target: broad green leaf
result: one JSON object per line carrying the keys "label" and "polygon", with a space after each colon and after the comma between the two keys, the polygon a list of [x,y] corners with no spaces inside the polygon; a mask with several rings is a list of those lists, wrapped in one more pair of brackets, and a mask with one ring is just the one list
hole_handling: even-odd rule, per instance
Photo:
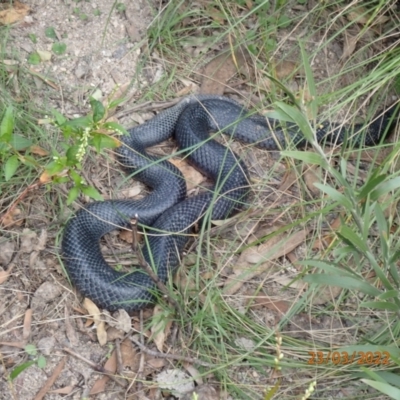
{"label": "broad green leaf", "polygon": [[67,205],[71,205],[76,199],[79,195],[79,188],[75,187],[72,187],[68,194],[67,201]]}
{"label": "broad green leaf", "polygon": [[113,100],[108,104],[108,108],[111,109],[116,107],[122,103],[126,100],[127,100],[126,98],[122,97],[123,98],[118,98]]}
{"label": "broad green leaf", "polygon": [[8,158],[6,162],[5,161],[4,170],[5,180],[8,181],[10,180],[13,175],[14,177],[14,175],[20,164],[20,163],[19,159],[17,155],[14,155],[9,158]]}
{"label": "broad green leaf", "polygon": [[352,275],[348,272],[344,270],[340,267],[333,263],[328,262],[320,260],[303,260],[298,262],[301,265],[309,266],[321,269],[329,274],[340,276],[342,277],[346,276],[350,277],[355,275]]}
{"label": "broad green leaf", "polygon": [[117,132],[118,132],[125,135],[129,135],[129,132],[121,125],[115,122],[107,122],[103,124],[103,126],[104,128],[110,130]]}
{"label": "broad green leaf", "polygon": [[57,38],[57,37],[54,27],[47,27],[45,30],[45,36],[51,39],[52,39],[56,40]]}
{"label": "broad green leaf", "polygon": [[368,251],[368,247],[367,245],[358,234],[354,231],[348,226],[342,224],[338,232],[338,235],[345,239],[346,241],[351,243],[355,249],[359,251],[364,252]]}
{"label": "broad green leaf", "polygon": [[102,120],[105,115],[105,110],[106,112],[104,105],[98,100],[92,97],[90,97],[90,103],[93,114],[93,121],[94,123],[98,123],[101,119]]}
{"label": "broad green leaf", "polygon": [[52,45],[52,49],[53,53],[57,55],[61,55],[65,53],[67,47],[65,43],[61,42],[57,42]]}
{"label": "broad green leaf", "polygon": [[324,284],[330,286],[335,286],[351,290],[360,291],[366,294],[373,296],[379,296],[381,292],[376,288],[361,279],[358,279],[350,277],[345,277],[335,276],[324,274],[312,274],[304,276],[303,280],[307,282],[319,284]]}
{"label": "broad green leaf", "polygon": [[295,122],[306,139],[308,141],[311,143],[315,141],[315,139],[313,131],[308,120],[305,116],[299,109],[282,102],[277,102],[275,106],[285,113]]}
{"label": "broad green leaf", "polygon": [[25,150],[31,146],[33,142],[29,139],[17,134],[13,134],[10,141],[10,145],[12,146],[14,150],[19,151]]}
{"label": "broad green leaf", "polygon": [[70,170],[70,175],[72,179],[74,182],[75,186],[79,187],[80,186],[82,185],[82,179],[80,175],[76,172],[74,170]]}
{"label": "broad green leaf", "polygon": [[371,194],[371,199],[376,200],[380,197],[390,192],[391,191],[398,189],[400,186],[400,177],[396,177],[394,178],[386,181],[380,184]]}
{"label": "broad green leaf", "polygon": [[12,135],[14,128],[14,122],[13,109],[10,105],[6,110],[2,119],[0,126],[0,140],[4,142],[8,143],[11,141]]}
{"label": "broad green leaf", "polygon": [[93,119],[91,115],[87,115],[87,116],[75,118],[71,120],[65,122],[61,127],[61,129],[64,129],[64,127],[81,128],[80,129],[90,128],[93,124]]}
{"label": "broad green leaf", "polygon": [[386,175],[382,174],[383,175],[372,176],[362,187],[360,191],[357,196],[358,200],[363,200],[380,184],[386,179]]}
{"label": "broad green leaf", "polygon": [[51,112],[55,119],[57,125],[60,126],[67,122],[67,120],[61,113],[54,109],[52,109]]}
{"label": "broad green leaf", "polygon": [[310,164],[316,164],[322,166],[326,165],[325,161],[322,156],[319,155],[313,152],[303,151],[293,151],[285,150],[280,153],[284,156],[304,161]]}
{"label": "broad green leaf", "polygon": [[388,302],[378,302],[370,301],[368,302],[364,302],[360,304],[360,307],[364,307],[374,309],[384,310],[397,312],[400,311],[399,307],[396,304]]}
{"label": "broad green leaf", "polygon": [[81,189],[84,194],[95,200],[100,201],[104,200],[102,196],[94,187],[90,186],[83,186]]}
{"label": "broad green leaf", "polygon": [[22,364],[16,367],[11,371],[10,375],[10,379],[13,380],[21,373],[28,368],[34,364],[35,364],[35,361],[29,361],[27,362]]}
{"label": "broad green leaf", "polygon": [[66,159],[61,159],[59,160],[50,162],[46,168],[46,172],[51,176],[56,174],[62,171],[66,166]]}
{"label": "broad green leaf", "polygon": [[25,352],[29,355],[32,356],[36,356],[37,354],[37,347],[35,345],[31,344],[27,344],[24,348]]}
{"label": "broad green leaf", "polygon": [[[67,151],[66,152],[66,156],[68,163],[68,165],[72,166],[76,163],[77,159],[77,155],[80,149],[80,145],[75,145],[70,147],[69,147]],[[84,149],[85,151],[87,150],[85,149]]]}
{"label": "broad green leaf", "polygon": [[350,200],[344,195],[335,189],[328,185],[326,185],[319,183],[314,183],[314,187],[315,186],[326,194],[335,201],[337,202],[348,210],[352,210],[353,206]]}
{"label": "broad green leaf", "polygon": [[374,381],[373,380],[365,379],[361,379],[361,381],[367,384],[373,388],[386,395],[393,399],[398,400],[400,399],[400,389],[394,387],[387,383]]}
{"label": "broad green leaf", "polygon": [[41,61],[40,55],[36,52],[32,52],[28,57],[28,63],[32,65],[39,65]]}
{"label": "broad green leaf", "polygon": [[399,295],[399,291],[396,289],[392,290],[389,290],[383,293],[378,297],[383,300],[393,298],[397,298]]}
{"label": "broad green leaf", "polygon": [[43,368],[42,369],[46,367],[47,363],[46,358],[44,356],[40,355],[37,360],[37,364],[39,368]]}
{"label": "broad green leaf", "polygon": [[95,146],[95,147],[98,153],[99,152],[103,149],[108,148],[117,148],[120,142],[116,139],[107,135],[97,133],[93,135],[91,143]]}

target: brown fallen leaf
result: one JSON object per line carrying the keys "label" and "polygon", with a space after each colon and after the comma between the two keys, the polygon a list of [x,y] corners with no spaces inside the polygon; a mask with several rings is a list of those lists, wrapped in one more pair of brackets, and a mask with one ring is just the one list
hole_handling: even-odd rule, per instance
{"label": "brown fallen leaf", "polygon": [[71,385],[70,386],[66,386],[61,388],[49,391],[48,393],[54,394],[58,394],[69,395],[75,388],[75,386]]}
{"label": "brown fallen leaf", "polygon": [[94,322],[96,326],[96,332],[98,341],[101,346],[105,345],[107,342],[107,333],[105,329],[105,323],[101,318],[101,313],[97,306],[89,299],[85,297],[83,304],[83,305],[86,309],[87,310],[89,315],[93,317]]}
{"label": "brown fallen leaf", "polygon": [[132,371],[136,372],[139,370],[140,364],[140,355],[135,349],[130,339],[129,338],[125,338],[125,339],[121,344],[120,349],[121,347],[121,353],[123,366],[128,368]]}
{"label": "brown fallen leaf", "polygon": [[345,39],[344,41],[343,50],[340,60],[343,63],[345,61],[353,54],[357,44],[360,38],[358,35],[354,36],[353,36],[349,34],[345,31],[344,35]]}
{"label": "brown fallen leaf", "polygon": [[21,226],[23,222],[23,214],[20,208],[16,207],[14,209],[9,212],[8,212],[0,218],[0,225],[1,225],[6,228],[10,228],[13,226]]}
{"label": "brown fallen leaf", "polygon": [[48,151],[37,145],[33,145],[29,147],[31,148],[30,149],[31,153],[37,155],[42,156],[46,156],[50,153]]}
{"label": "brown fallen leaf", "polygon": [[[96,381],[90,391],[90,395],[94,395],[105,391],[106,385],[110,378],[108,375],[103,375],[101,378]],[[104,366],[104,368],[107,372],[112,374],[116,372],[117,370],[117,355],[115,350],[114,350]]]}
{"label": "brown fallen leaf", "polygon": [[343,290],[343,288],[337,286],[333,286],[321,285],[322,286],[318,288],[316,292],[312,293],[310,293],[310,301],[311,301],[313,305],[319,305],[324,304],[328,302],[334,302],[334,299],[338,297],[339,295]]}
{"label": "brown fallen leaf", "polygon": [[235,74],[239,72],[247,76],[249,81],[254,75],[254,68],[252,64],[251,58],[248,52],[244,46],[242,46],[232,51],[231,47],[225,48],[219,55],[214,58],[203,68],[202,75],[203,76],[200,91],[200,93],[222,95],[227,87],[227,83]]}
{"label": "brown fallen leaf", "polygon": [[165,316],[165,312],[160,306],[156,305],[154,308],[153,316],[162,316],[156,324],[152,325],[151,330],[151,336],[157,348],[161,352],[163,352],[164,343],[170,332],[173,321],[171,317],[166,323],[165,320],[169,316]]}
{"label": "brown fallen leaf", "polygon": [[28,340],[31,334],[31,329],[33,310],[30,308],[26,310],[24,319],[23,328],[23,338],[26,342]]}
{"label": "brown fallen leaf", "polygon": [[7,25],[12,24],[21,20],[27,15],[29,11],[29,7],[27,5],[23,4],[17,0],[12,3],[8,4],[8,8],[4,10],[0,11],[0,24]]}
{"label": "brown fallen leaf", "polygon": [[[2,284],[7,281],[11,274],[11,268],[8,269],[10,270],[1,271],[0,272],[0,284]],[[14,266],[15,265],[11,266],[14,267]]]}
{"label": "brown fallen leaf", "polygon": [[[288,237],[287,234],[280,234],[268,240],[262,244],[256,247],[251,247],[243,251],[236,264],[233,274],[228,277],[225,283],[223,291],[224,295],[231,295],[237,292],[243,284],[243,283],[269,269],[272,265],[271,261],[283,256],[292,251],[306,240],[309,229],[304,229]],[[255,263],[257,266],[253,267]]]}
{"label": "brown fallen leaf", "polygon": [[183,175],[186,182],[187,187],[187,191],[189,191],[196,187],[207,179],[198,171],[187,162],[187,161],[179,159],[170,159],[169,161],[179,169]]}
{"label": "brown fallen leaf", "polygon": [[306,169],[303,174],[303,179],[307,187],[310,191],[312,195],[317,196],[321,194],[320,188],[319,190],[315,185],[315,183],[319,183],[321,182],[321,178],[320,177],[321,171],[320,167],[313,165],[314,166],[310,166],[306,167]]}
{"label": "brown fallen leaf", "polygon": [[250,298],[248,302],[252,309],[266,308],[273,311],[277,311],[281,314],[284,314],[290,309],[291,305],[288,301],[284,300],[274,300],[269,296],[258,294],[255,296]]}
{"label": "brown fallen leaf", "polygon": [[290,170],[285,174],[278,189],[281,193],[285,192],[291,187],[297,183],[299,179],[297,171],[293,169]]}

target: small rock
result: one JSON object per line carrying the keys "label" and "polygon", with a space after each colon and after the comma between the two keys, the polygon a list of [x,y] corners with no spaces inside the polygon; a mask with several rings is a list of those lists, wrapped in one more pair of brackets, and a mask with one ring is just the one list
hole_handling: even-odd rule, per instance
{"label": "small rock", "polygon": [[155,381],[159,384],[160,389],[169,391],[175,396],[180,397],[186,393],[190,392],[194,389],[194,385],[193,378],[187,374],[183,371],[178,369],[169,369],[163,371],[155,377]]}
{"label": "small rock", "polygon": [[53,337],[44,337],[38,341],[37,346],[38,350],[43,354],[48,356],[52,354],[55,344],[55,338]]}
{"label": "small rock", "polygon": [[35,309],[38,307],[42,306],[46,303],[50,302],[56,298],[61,294],[61,290],[59,286],[50,282],[44,282],[36,291],[33,298],[32,303],[32,308]]}
{"label": "small rock", "polygon": [[0,239],[0,265],[7,266],[10,262],[12,258],[15,248],[15,243],[12,241],[3,237],[1,238]]}

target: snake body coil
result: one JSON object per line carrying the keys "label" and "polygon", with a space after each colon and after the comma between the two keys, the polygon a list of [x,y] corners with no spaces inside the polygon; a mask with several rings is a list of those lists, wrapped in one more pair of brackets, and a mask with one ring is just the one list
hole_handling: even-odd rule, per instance
{"label": "snake body coil", "polygon": [[[92,203],[81,210],[67,223],[62,242],[62,251],[69,276],[80,292],[91,299],[99,306],[111,311],[122,308],[128,311],[140,309],[153,301],[156,288],[152,279],[142,270],[138,269],[131,273],[124,274],[109,267],[100,251],[100,237],[117,228],[127,228],[136,214],[140,225],[151,226],[148,242],[143,251],[144,258],[155,271],[163,283],[179,264],[179,256],[187,241],[187,236],[193,224],[207,214],[211,219],[223,219],[244,204],[248,191],[247,168],[232,151],[209,138],[209,131],[221,131],[242,141],[254,143],[260,147],[274,150],[286,147],[287,137],[298,146],[304,145],[305,141],[295,124],[287,124],[285,132],[274,120],[267,120],[259,115],[249,116],[248,111],[233,101],[221,96],[205,96],[187,98],[143,124],[130,130],[118,152],[119,160],[130,173],[153,189],[151,194],[140,200],[114,200]],[[186,186],[180,171],[166,161],[161,161],[146,153],[146,148],[170,137],[174,134],[179,146],[201,171],[215,180],[214,190],[185,200]],[[391,109],[356,135],[352,143],[358,145],[370,145],[378,142],[392,119]],[[337,124],[321,124],[316,131],[316,140],[340,143],[348,139],[349,131]],[[364,126],[355,125],[353,131],[360,131]]]}

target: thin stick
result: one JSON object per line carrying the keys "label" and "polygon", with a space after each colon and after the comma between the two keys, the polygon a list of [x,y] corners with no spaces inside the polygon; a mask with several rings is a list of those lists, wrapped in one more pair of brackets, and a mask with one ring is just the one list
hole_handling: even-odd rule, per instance
{"label": "thin stick", "polygon": [[196,364],[207,367],[215,367],[215,364],[210,363],[199,360],[195,358],[188,357],[171,354],[167,354],[156,351],[151,350],[149,349],[139,341],[131,337],[130,340],[134,343],[144,352],[153,357],[176,360],[179,361],[187,362],[192,364]]}
{"label": "thin stick", "polygon": [[63,350],[64,351],[73,356],[83,361],[93,368],[96,372],[103,374],[107,376],[121,386],[125,388],[126,384],[116,377],[114,375],[111,371],[106,370],[104,367],[100,366],[97,364],[74,352],[70,349],[68,347],[64,347]]}

